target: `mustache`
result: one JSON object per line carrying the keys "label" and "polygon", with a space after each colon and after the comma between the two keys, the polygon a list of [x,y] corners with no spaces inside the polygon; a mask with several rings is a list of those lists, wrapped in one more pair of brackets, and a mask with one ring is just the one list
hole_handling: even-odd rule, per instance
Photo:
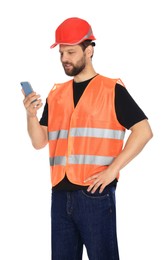
{"label": "mustache", "polygon": [[68,62],[64,62],[62,63],[64,67],[64,65],[74,65],[72,63]]}

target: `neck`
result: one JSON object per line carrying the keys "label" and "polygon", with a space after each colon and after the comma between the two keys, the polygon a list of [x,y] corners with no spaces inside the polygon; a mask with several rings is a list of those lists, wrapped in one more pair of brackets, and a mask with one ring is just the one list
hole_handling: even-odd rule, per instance
{"label": "neck", "polygon": [[88,67],[85,69],[80,73],[74,77],[74,81],[77,82],[82,82],[87,80],[95,76],[96,75],[97,75],[96,71],[94,70],[92,66],[91,65],[88,69]]}

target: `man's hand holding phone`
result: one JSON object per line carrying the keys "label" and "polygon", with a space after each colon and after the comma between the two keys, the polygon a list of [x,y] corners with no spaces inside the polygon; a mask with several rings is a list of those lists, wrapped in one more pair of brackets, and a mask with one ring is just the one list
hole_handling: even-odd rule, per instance
{"label": "man's hand holding phone", "polygon": [[22,90],[23,94],[25,97],[23,101],[23,103],[27,112],[27,115],[31,117],[35,117],[37,114],[37,110],[42,106],[42,102],[40,98],[40,95],[36,94],[36,92],[34,92],[29,82],[21,82]]}

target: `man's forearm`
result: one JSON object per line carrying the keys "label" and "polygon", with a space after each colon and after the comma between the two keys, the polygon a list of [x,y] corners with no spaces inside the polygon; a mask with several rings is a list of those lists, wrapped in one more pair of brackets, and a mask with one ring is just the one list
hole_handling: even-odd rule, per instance
{"label": "man's forearm", "polygon": [[109,170],[114,170],[114,171],[116,174],[123,168],[140,153],[149,140],[152,138],[152,132],[147,120],[143,120],[143,121],[139,123],[135,126],[133,127],[132,132],[129,137],[122,152],[120,154],[113,162],[109,167]]}
{"label": "man's forearm", "polygon": [[28,133],[30,137],[32,144],[35,149],[40,149],[44,147],[48,142],[47,127],[45,126],[40,125],[37,116],[37,112],[42,106],[42,102],[39,95],[34,92],[33,92],[24,98],[23,103],[25,107],[27,115],[27,127]]}
{"label": "man's forearm", "polygon": [[47,127],[43,126],[40,125],[38,120],[37,116],[31,117],[27,115],[27,127],[28,133],[30,137],[32,144],[35,149],[40,149],[44,147],[48,142],[47,131]]}

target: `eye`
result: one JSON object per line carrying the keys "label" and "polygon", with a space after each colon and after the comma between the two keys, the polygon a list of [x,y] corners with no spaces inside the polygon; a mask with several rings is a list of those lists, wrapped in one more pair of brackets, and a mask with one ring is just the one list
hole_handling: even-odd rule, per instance
{"label": "eye", "polygon": [[74,51],[69,51],[68,54],[71,55],[75,53]]}

